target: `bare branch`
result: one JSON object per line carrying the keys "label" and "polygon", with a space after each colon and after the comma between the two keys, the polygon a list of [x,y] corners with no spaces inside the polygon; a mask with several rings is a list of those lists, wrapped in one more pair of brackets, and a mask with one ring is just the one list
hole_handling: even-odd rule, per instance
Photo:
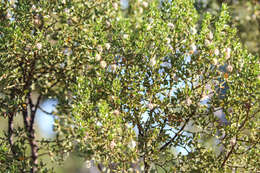
{"label": "bare branch", "polygon": [[235,143],[234,146],[233,144],[230,150],[226,156],[224,160],[221,165],[221,167],[224,167],[225,164],[229,158],[233,151],[236,145]]}
{"label": "bare branch", "polygon": [[8,140],[11,150],[14,156],[15,154],[16,156],[16,152],[14,151],[13,144],[14,146],[13,141],[13,125],[14,113],[10,113],[12,114],[9,114],[8,119]]}
{"label": "bare branch", "polygon": [[188,118],[183,125],[179,130],[177,133],[176,132],[173,138],[172,138],[159,149],[161,152],[163,150],[175,140],[177,136],[179,136],[184,129],[188,122],[190,118]]}

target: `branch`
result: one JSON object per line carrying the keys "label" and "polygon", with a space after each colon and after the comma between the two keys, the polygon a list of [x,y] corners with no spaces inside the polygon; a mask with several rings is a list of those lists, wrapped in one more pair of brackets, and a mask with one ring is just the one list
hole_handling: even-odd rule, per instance
{"label": "branch", "polygon": [[237,168],[241,168],[245,169],[248,168],[244,165],[245,166],[241,165],[226,165],[229,167]]}
{"label": "branch", "polygon": [[[236,152],[235,154],[241,155],[247,153],[248,152],[258,144],[258,142],[255,142],[254,144],[244,151],[239,153]],[[239,140],[238,139],[238,141],[239,141]]]}
{"label": "branch", "polygon": [[[38,148],[37,143],[35,139],[35,132],[34,125],[37,108],[39,107],[39,105],[42,95],[40,95],[37,99],[37,101],[35,105],[33,105],[30,95],[28,95],[29,102],[31,111],[31,117],[30,119],[28,132],[29,134],[29,142],[31,150],[31,157],[33,164],[31,171],[32,173],[37,172],[37,168],[38,160],[37,162],[38,156]],[[34,106],[34,110],[33,108]]]}
{"label": "branch", "polygon": [[9,114],[8,119],[8,140],[11,150],[14,156],[15,154],[16,156],[16,153],[13,147],[13,125],[14,113],[10,113],[12,114]]}
{"label": "branch", "polygon": [[[244,126],[248,120],[249,119],[249,115],[250,107],[247,108],[246,117],[242,123],[238,128],[237,133],[242,130]],[[237,143],[234,144],[234,146],[233,144],[231,149],[225,158],[221,166],[222,167],[223,167],[228,159],[232,153],[234,149],[234,147],[235,147]],[[236,138],[237,140],[237,135]]]}
{"label": "branch", "polygon": [[26,131],[28,131],[29,127],[29,119],[26,108],[22,108],[22,112],[24,125]]}
{"label": "branch", "polygon": [[50,112],[45,111],[42,107],[38,106],[39,109],[44,113],[48,115],[54,115]]}
{"label": "branch", "polygon": [[234,145],[232,145],[231,149],[226,156],[222,164],[221,163],[221,167],[225,167],[224,166],[226,162],[229,158],[233,151],[236,145],[235,143]]}
{"label": "branch", "polygon": [[165,129],[167,119],[165,118],[163,123],[160,129],[160,131],[158,135],[157,136],[156,141],[159,141],[160,138],[162,133],[163,133],[164,127]]}
{"label": "branch", "polygon": [[[32,104],[32,101],[30,95],[29,98],[30,106],[31,110],[31,114],[30,125],[30,130],[31,132],[34,125],[35,118],[37,109],[38,109],[42,95],[40,94],[38,98],[37,97],[37,101],[35,105]],[[35,107],[34,108],[34,109],[31,108]]]}
{"label": "branch", "polygon": [[135,113],[135,112],[139,112],[135,109],[137,108],[134,108],[134,112],[135,110],[134,114],[133,115],[135,119],[136,124],[138,128],[138,134],[141,134],[139,135],[144,136],[143,132],[144,133],[141,123],[140,125],[140,121],[139,118]]}
{"label": "branch", "polygon": [[183,130],[187,124],[190,118],[188,118],[185,122],[183,126],[181,127],[177,133],[176,132],[174,137],[169,140],[171,141],[169,141],[162,146],[159,150],[160,151],[164,150],[167,146],[171,144],[176,138],[176,137],[180,135],[180,134]]}

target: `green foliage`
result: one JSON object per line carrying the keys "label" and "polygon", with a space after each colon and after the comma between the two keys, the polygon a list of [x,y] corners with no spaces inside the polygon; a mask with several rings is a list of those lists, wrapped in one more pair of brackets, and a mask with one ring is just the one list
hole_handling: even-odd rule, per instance
{"label": "green foliage", "polygon": [[[41,156],[47,156],[60,165],[72,154],[81,158],[86,162],[92,161],[102,169],[109,169],[118,172],[129,172],[136,168],[146,172],[231,172],[233,168],[251,172],[259,169],[259,118],[259,58],[247,52],[236,37],[237,31],[230,24],[231,18],[228,13],[228,7],[224,4],[216,16],[209,13],[200,16],[194,6],[194,1],[186,0],[175,0],[171,2],[145,1],[130,1],[128,9],[120,9],[119,2],[105,1],[87,1],[76,0],[70,1],[6,1],[0,6],[0,10],[4,16],[0,18],[0,68],[0,103],[1,115],[8,120],[8,129],[4,137],[0,139],[3,144],[0,149],[0,161],[3,171],[38,172],[48,172],[48,167]],[[34,129],[36,112],[44,98],[54,98],[60,101],[54,113],[56,120],[55,127],[56,135],[54,139],[38,139]],[[12,119],[17,116],[23,116],[23,126],[14,126]],[[224,120],[216,116],[217,110],[225,112]],[[186,154],[179,154],[175,151],[182,147]],[[207,105],[201,102],[208,100]]]}
{"label": "green foliage", "polygon": [[198,9],[199,13],[204,13],[207,11],[214,15],[218,15],[218,11],[221,7],[221,4],[224,2],[228,4],[229,5],[232,18],[231,22],[238,30],[238,35],[242,42],[244,46],[246,46],[248,50],[252,53],[260,55],[259,43],[260,35],[259,30],[260,32],[260,2],[255,0],[248,0],[246,1],[242,0],[238,0],[234,1],[230,0],[222,1],[224,0],[210,0],[204,1],[200,0],[196,0],[196,8]]}

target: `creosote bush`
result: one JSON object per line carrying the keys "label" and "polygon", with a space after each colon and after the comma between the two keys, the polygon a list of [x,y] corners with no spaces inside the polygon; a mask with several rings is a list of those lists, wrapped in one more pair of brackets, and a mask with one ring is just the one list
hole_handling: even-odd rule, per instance
{"label": "creosote bush", "polygon": [[[56,163],[62,164],[72,153],[86,162],[93,161],[101,171],[108,170],[116,172],[130,172],[136,170],[144,172],[230,172],[234,170],[245,172],[255,172],[260,169],[259,150],[259,62],[259,57],[251,55],[242,46],[236,36],[236,29],[230,26],[230,19],[227,6],[223,5],[217,16],[206,13],[202,16],[197,13],[192,0],[151,1],[130,0],[127,7],[119,2],[110,0],[90,1],[77,0],[71,1],[4,1],[0,6],[0,69],[0,104],[1,116],[8,120],[8,127],[1,136],[0,158],[1,172],[54,172],[43,159],[46,156]],[[35,117],[42,101],[47,98],[58,99],[57,109],[52,113],[55,117],[55,138],[51,139],[37,138],[35,128]],[[23,123],[16,125],[13,120],[17,117],[22,117]]]}

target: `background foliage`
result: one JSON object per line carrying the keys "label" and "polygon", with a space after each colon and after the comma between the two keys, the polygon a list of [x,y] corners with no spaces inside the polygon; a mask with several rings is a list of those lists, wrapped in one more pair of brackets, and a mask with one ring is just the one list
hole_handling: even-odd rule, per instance
{"label": "background foliage", "polygon": [[[1,59],[0,66],[0,100],[1,116],[6,119],[7,128],[1,136],[0,160],[2,172],[49,172],[54,170],[50,168],[49,159],[55,163],[62,164],[71,157],[79,158],[80,163],[93,161],[100,170],[108,169],[117,172],[129,172],[135,170],[146,172],[229,172],[235,170],[246,172],[256,172],[259,168],[259,91],[259,57],[249,53],[242,45],[236,36],[237,32],[232,23],[238,25],[240,38],[254,54],[258,52],[258,42],[242,35],[248,31],[243,29],[244,20],[231,19],[227,6],[223,4],[221,8],[206,8],[217,2],[209,1],[207,6],[187,0],[176,0],[169,3],[153,1],[129,1],[127,8],[121,8],[118,1],[76,1],[4,1],[0,7],[1,14],[0,23],[0,55]],[[38,109],[43,111],[40,104],[47,98],[58,99],[57,109],[50,113],[54,115],[56,136],[52,139],[38,138],[35,128],[35,117]],[[257,27],[259,6],[255,5],[253,21]],[[19,120],[23,123],[15,123],[15,119]],[[243,3],[238,1],[234,6]],[[247,44],[250,39],[253,43]]]}

